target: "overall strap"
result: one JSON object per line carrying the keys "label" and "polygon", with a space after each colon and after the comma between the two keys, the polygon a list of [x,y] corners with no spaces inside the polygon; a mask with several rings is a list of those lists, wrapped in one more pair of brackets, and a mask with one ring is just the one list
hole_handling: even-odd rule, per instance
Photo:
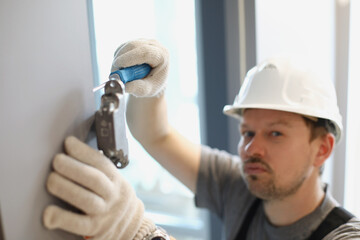
{"label": "overall strap", "polygon": [[323,221],[319,226],[311,235],[308,239],[309,240],[318,240],[322,239],[328,234],[335,229],[341,225],[344,224],[354,217],[350,212],[341,207],[336,207],[332,209],[332,210]]}
{"label": "overall strap", "polygon": [[248,230],[255,214],[255,213],[261,202],[261,200],[257,198],[256,198],[254,202],[253,202],[246,215],[239,232],[238,233],[235,239],[236,240],[245,240],[247,235]]}

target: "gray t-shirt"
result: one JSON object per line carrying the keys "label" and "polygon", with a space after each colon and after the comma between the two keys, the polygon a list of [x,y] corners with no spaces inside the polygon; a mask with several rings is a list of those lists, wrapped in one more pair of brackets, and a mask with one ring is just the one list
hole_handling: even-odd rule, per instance
{"label": "gray t-shirt", "polygon": [[[209,148],[204,146],[202,149],[200,168],[198,176],[195,198],[196,205],[202,208],[206,208],[218,215],[222,219],[225,233],[226,240],[234,240],[244,220],[246,213],[256,198],[250,194],[240,174],[240,159],[223,151]],[[326,191],[326,195],[321,205],[311,213],[291,225],[282,227],[275,227],[267,220],[262,204],[257,210],[248,231],[247,239],[260,240],[279,240],[283,239],[290,240],[302,240],[308,238],[311,234],[317,228],[327,215],[338,203],[334,200],[329,191]],[[360,239],[360,221],[353,217],[348,223],[341,226],[326,236],[324,240],[345,239]]]}

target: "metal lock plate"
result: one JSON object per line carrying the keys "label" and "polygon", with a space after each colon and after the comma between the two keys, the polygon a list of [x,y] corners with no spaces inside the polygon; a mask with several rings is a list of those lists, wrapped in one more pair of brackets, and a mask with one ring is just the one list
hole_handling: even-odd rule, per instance
{"label": "metal lock plate", "polygon": [[105,86],[105,92],[101,99],[101,106],[95,115],[95,122],[98,148],[115,164],[117,168],[123,168],[127,166],[129,162],[128,157],[128,141],[126,135],[125,106],[124,85],[121,81],[113,80],[109,80]]}

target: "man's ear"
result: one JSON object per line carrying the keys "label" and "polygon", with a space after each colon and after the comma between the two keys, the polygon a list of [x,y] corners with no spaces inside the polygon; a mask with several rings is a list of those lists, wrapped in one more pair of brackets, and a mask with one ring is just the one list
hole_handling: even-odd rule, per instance
{"label": "man's ear", "polygon": [[333,134],[329,133],[327,133],[327,134],[320,137],[315,141],[318,141],[318,149],[316,157],[314,164],[314,166],[319,167],[322,165],[323,165],[327,158],[329,158],[334,148],[335,144],[335,138]]}

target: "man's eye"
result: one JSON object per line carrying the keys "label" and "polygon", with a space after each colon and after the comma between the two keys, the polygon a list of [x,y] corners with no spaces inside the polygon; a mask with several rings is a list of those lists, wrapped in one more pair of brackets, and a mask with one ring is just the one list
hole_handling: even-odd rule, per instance
{"label": "man's eye", "polygon": [[243,137],[252,137],[256,134],[254,132],[250,131],[243,131],[242,134]]}
{"label": "man's eye", "polygon": [[275,137],[282,136],[282,133],[278,131],[272,131],[271,134],[271,136]]}

